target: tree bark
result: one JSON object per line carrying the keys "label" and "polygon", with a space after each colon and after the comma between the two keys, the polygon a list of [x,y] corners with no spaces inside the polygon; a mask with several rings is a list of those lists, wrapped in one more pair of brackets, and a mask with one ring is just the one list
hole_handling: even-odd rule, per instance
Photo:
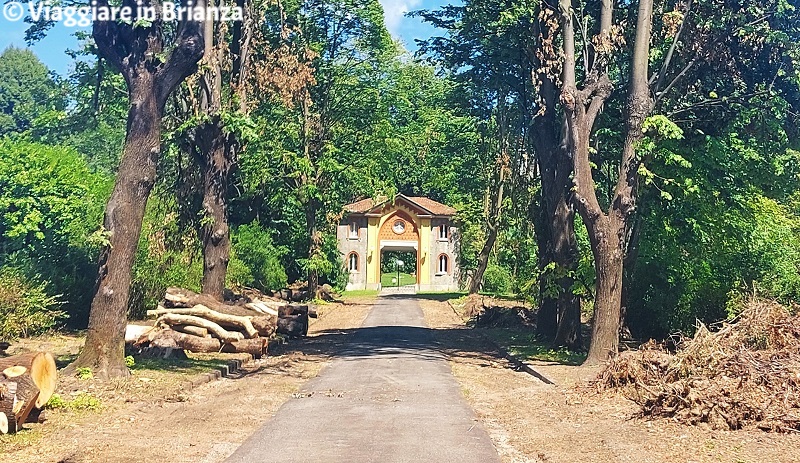
{"label": "tree bark", "polygon": [[469,294],[477,294],[481,288],[484,274],[488,266],[488,262],[491,252],[494,247],[498,233],[498,228],[497,223],[494,223],[489,226],[489,232],[485,242],[479,254],[477,267],[470,281],[469,290]]}
{"label": "tree bark", "polygon": [[[308,258],[310,262],[322,254],[322,237],[317,226],[317,208],[314,200],[310,200],[306,207],[306,222],[307,232],[309,239]],[[315,294],[319,283],[319,271],[312,265],[308,272],[308,283],[307,294],[311,295]]]}
{"label": "tree bark", "polygon": [[[620,170],[614,194],[607,213],[603,211],[597,199],[589,154],[589,143],[595,119],[612,90],[611,82],[604,69],[593,68],[586,79],[586,88],[578,90],[575,78],[575,41],[570,0],[561,0],[562,20],[562,32],[565,59],[561,100],[567,115],[570,150],[573,158],[576,206],[587,229],[595,262],[596,277],[595,308],[590,349],[585,364],[595,364],[605,361],[618,350],[626,233],[635,209],[638,170],[641,160],[636,153],[636,146],[643,137],[642,128],[645,119],[653,108],[648,86],[648,64],[653,6],[653,0],[639,0],[635,40],[633,47],[630,87],[626,108],[625,133]],[[611,2],[604,2],[601,9],[601,41],[610,32],[613,9]],[[599,54],[595,63],[603,63],[605,57]]]}
{"label": "tree bark", "polygon": [[109,245],[101,251],[100,270],[91,307],[86,342],[74,366],[90,367],[98,377],[110,377],[127,376],[128,369],[124,362],[124,337],[132,268],[137,248],[147,201],[155,182],[157,160],[160,154],[160,145],[162,109],[155,97],[154,75],[143,70],[130,87],[131,106],[128,116],[128,132],[115,186],[105,212],[104,226],[109,236]]}
{"label": "tree bark", "polygon": [[203,159],[204,190],[203,203],[204,218],[201,230],[204,265],[202,283],[202,292],[222,301],[231,247],[227,207],[228,200],[227,193],[231,168],[230,143],[222,128],[220,119],[216,115],[210,123],[201,126],[198,135],[198,143]]}
{"label": "tree bark", "polygon": [[[181,81],[193,73],[204,49],[202,28],[197,21],[190,20],[179,23],[174,47],[165,61],[159,56],[165,47],[161,23],[157,22],[148,27],[113,21],[94,21],[93,34],[100,55],[119,69],[126,81],[130,103],[125,144],[114,188],[105,210],[104,227],[109,241],[100,254],[98,276],[91,305],[86,342],[79,356],[67,370],[72,371],[78,367],[90,367],[98,378],[125,376],[129,374],[124,359],[126,317],[130,292],[131,274],[147,201],[155,182],[157,162],[161,151],[161,121],[167,98]],[[137,8],[137,1],[125,0],[122,5]],[[108,7],[108,0],[98,0],[98,7]],[[195,2],[195,8],[205,8],[205,0]]]}

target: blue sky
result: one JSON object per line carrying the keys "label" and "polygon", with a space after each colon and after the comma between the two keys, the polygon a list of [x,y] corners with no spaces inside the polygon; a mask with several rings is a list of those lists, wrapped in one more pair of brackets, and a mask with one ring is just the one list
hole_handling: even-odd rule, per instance
{"label": "blue sky", "polygon": [[[427,38],[435,34],[435,29],[415,19],[404,17],[406,12],[422,9],[435,9],[441,6],[452,2],[452,0],[379,0],[383,6],[385,13],[387,27],[394,37],[400,40],[410,50],[416,49],[414,40]],[[46,65],[61,75],[66,75],[71,65],[71,58],[64,52],[69,49],[76,49],[78,45],[77,39],[72,35],[77,29],[57,25],[44,39],[33,46],[33,50]],[[0,15],[0,51],[11,45],[25,47],[24,34],[27,25],[23,22],[11,22]]]}

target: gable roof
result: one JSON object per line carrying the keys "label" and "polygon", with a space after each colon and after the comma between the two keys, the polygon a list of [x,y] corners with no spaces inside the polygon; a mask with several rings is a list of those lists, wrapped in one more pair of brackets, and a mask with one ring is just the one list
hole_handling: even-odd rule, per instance
{"label": "gable roof", "polygon": [[[400,194],[395,196],[395,201],[402,199],[419,209],[426,214],[441,216],[452,216],[456,214],[456,209],[438,202],[426,197],[410,197]],[[365,214],[372,213],[378,213],[383,206],[388,203],[388,199],[384,197],[379,197],[377,201],[371,198],[364,199],[344,206],[344,210],[351,213]]]}

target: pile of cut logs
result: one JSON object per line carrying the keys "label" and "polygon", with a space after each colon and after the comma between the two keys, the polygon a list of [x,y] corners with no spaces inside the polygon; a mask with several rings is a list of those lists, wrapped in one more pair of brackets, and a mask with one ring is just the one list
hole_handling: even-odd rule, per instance
{"label": "pile of cut logs", "polygon": [[218,301],[210,296],[179,288],[168,288],[163,301],[156,309],[147,311],[148,317],[157,318],[153,327],[129,325],[126,331],[126,340],[142,352],[168,357],[173,350],[182,350],[199,353],[219,352],[238,353],[248,353],[258,358],[266,354],[268,341],[276,332],[291,337],[298,337],[307,335],[309,315],[314,318],[317,314],[306,305],[295,305],[262,297],[242,297],[231,303]]}
{"label": "pile of cut logs", "polygon": [[52,395],[56,387],[57,379],[56,363],[52,354],[45,352],[31,352],[0,359],[0,434],[15,433],[24,423],[43,421],[43,408]]}

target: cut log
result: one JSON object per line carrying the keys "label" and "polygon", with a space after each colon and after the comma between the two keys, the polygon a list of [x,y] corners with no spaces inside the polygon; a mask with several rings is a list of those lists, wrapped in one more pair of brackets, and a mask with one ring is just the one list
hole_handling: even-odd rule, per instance
{"label": "cut log", "polygon": [[156,323],[165,323],[170,326],[175,325],[189,325],[196,326],[207,329],[212,335],[224,342],[230,343],[244,339],[244,334],[233,331],[228,331],[215,322],[196,316],[173,313],[168,312],[159,316]]}
{"label": "cut log", "polygon": [[290,315],[290,316],[279,318],[277,326],[277,332],[288,336],[291,338],[306,336],[308,332],[308,318],[301,315]]}
{"label": "cut log", "polygon": [[24,402],[35,400],[34,406],[41,409],[50,398],[55,390],[57,381],[57,370],[54,357],[48,352],[31,352],[0,359],[0,372],[12,367],[21,366],[28,370],[23,374],[13,378],[17,384],[17,399]]}
{"label": "cut log", "polygon": [[259,336],[266,338],[268,338],[274,334],[276,330],[277,326],[277,318],[272,316],[260,316],[258,317],[252,317],[250,320],[254,327],[258,332]]}
{"label": "cut log", "polygon": [[125,340],[126,344],[136,343],[141,337],[151,331],[153,328],[152,326],[132,325],[127,325],[125,333]]}
{"label": "cut log", "polygon": [[220,313],[242,316],[253,315],[257,315],[244,307],[221,302],[208,295],[202,294],[198,294],[188,290],[180,288],[168,288],[165,295],[164,306],[167,308],[191,308],[198,305],[202,305]]}
{"label": "cut log", "polygon": [[220,339],[201,337],[175,331],[175,330],[168,329],[158,331],[150,343],[150,347],[180,349],[198,353],[212,353],[219,352],[221,347]]}
{"label": "cut log", "polygon": [[246,307],[257,312],[261,314],[266,314],[278,317],[278,308],[287,305],[285,304],[268,304],[263,301],[256,301],[251,303],[245,304],[245,308]]}
{"label": "cut log", "polygon": [[4,381],[0,381],[0,434],[16,433],[17,429],[17,423],[14,410],[16,406],[16,392],[17,386],[16,382]]}
{"label": "cut log", "polygon": [[[258,314],[253,311],[241,307],[233,306],[226,306],[226,309],[232,309],[233,312],[244,313],[248,315],[239,315],[227,313],[219,313],[228,316],[235,316],[248,319],[252,326],[256,331],[259,336],[268,337],[274,333],[277,320],[277,313],[275,316]],[[151,310],[147,312],[149,316],[160,316],[164,314],[171,313],[182,315],[183,314],[191,314],[194,309],[178,308],[167,308],[160,305],[157,310]],[[231,326],[223,321],[219,326]],[[202,308],[208,309],[206,306]]]}
{"label": "cut log", "polygon": [[267,344],[267,338],[257,338],[255,339],[247,339],[231,343],[227,343],[222,346],[222,352],[231,353],[248,353],[252,355],[256,358],[260,358],[266,354]]}
{"label": "cut log", "polygon": [[222,327],[233,328],[241,330],[246,334],[248,338],[254,338],[258,336],[258,332],[253,326],[249,318],[221,313],[210,309],[202,305],[197,305],[192,308],[160,309],[147,311],[148,316],[154,316],[159,317],[166,314],[187,315],[202,318],[216,323]]}
{"label": "cut log", "polygon": [[190,325],[175,325],[170,327],[173,330],[183,333],[196,336],[205,338],[209,336],[208,329]]}
{"label": "cut log", "polygon": [[34,408],[30,413],[26,419],[25,423],[42,423],[46,421],[46,414],[44,409]]}
{"label": "cut log", "polygon": [[309,305],[293,305],[287,305],[283,307],[279,310],[279,317],[285,317],[295,315],[301,315],[308,316],[309,312]]}
{"label": "cut log", "polygon": [[25,366],[18,365],[12,366],[5,369],[2,373],[7,379],[15,378],[24,374],[27,372],[27,368]]}

